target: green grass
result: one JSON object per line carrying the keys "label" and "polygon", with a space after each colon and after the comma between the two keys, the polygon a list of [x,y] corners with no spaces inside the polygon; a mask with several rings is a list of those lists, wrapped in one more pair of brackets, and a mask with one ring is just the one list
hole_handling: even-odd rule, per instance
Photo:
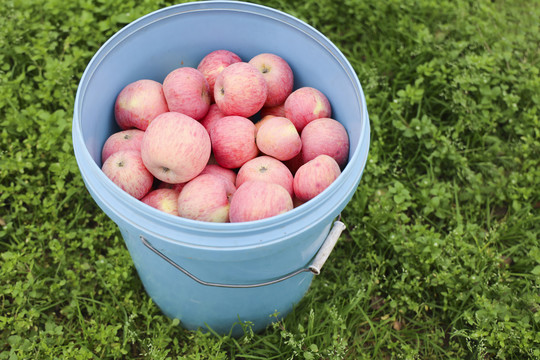
{"label": "green grass", "polygon": [[540,62],[539,1],[344,0],[258,1],[298,17],[323,32],[342,50],[356,70],[366,95],[372,130],[371,152],[360,186],[342,215],[347,229],[318,278],[292,314],[260,334],[249,333],[238,339],[182,330],[178,323],[163,316],[143,289],[116,225],[97,207],[85,189],[74,158],[71,139],[72,110],[78,82],[90,58],[109,37],[127,23],[151,11],[172,4],[166,1],[2,0],[0,10],[0,359],[93,359],[98,358],[189,359],[540,359]]}

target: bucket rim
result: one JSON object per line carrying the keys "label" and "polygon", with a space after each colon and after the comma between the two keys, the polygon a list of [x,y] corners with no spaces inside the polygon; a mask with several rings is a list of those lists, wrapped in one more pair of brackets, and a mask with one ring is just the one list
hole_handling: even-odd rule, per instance
{"label": "bucket rim", "polygon": [[[130,207],[147,214],[150,219],[181,229],[188,229],[209,233],[230,233],[258,231],[281,226],[294,221],[317,208],[327,206],[329,201],[336,205],[341,203],[342,199],[333,199],[345,183],[349,184],[346,195],[356,190],[366,163],[369,146],[370,126],[365,97],[359,80],[352,66],[339,48],[322,33],[307,23],[285,12],[262,5],[229,0],[177,4],[156,10],[129,23],[109,38],[97,51],[88,64],[81,78],[76,94],[72,135],[78,141],[74,141],[74,150],[80,170],[84,178],[88,180],[88,172],[97,177],[96,184],[86,184],[86,186],[109,186],[116,197]],[[198,221],[179,217],[158,210],[140,201],[126,193],[105,176],[88,151],[82,133],[82,100],[92,75],[109,51],[120,44],[122,40],[154,22],[165,18],[161,15],[173,16],[195,11],[215,11],[217,10],[249,12],[259,16],[265,16],[289,25],[302,32],[326,48],[333,58],[337,60],[353,85],[360,110],[359,141],[340,176],[326,189],[310,201],[282,214],[259,220],[237,223],[215,223]],[[261,246],[261,242],[255,240],[252,245]],[[135,224],[136,223],[124,216],[125,221]],[[225,245],[219,248],[237,247]]]}

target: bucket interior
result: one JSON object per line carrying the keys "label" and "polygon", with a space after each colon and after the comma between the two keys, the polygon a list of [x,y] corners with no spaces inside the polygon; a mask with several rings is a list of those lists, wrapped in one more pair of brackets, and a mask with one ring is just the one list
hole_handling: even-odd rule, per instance
{"label": "bucket interior", "polygon": [[119,129],[114,120],[114,100],[125,85],[140,79],[150,79],[162,82],[168,73],[176,68],[185,66],[196,67],[202,58],[211,51],[222,49],[233,51],[245,61],[260,53],[269,52],[279,55],[289,63],[295,76],[295,89],[304,86],[310,86],[321,90],[329,98],[333,111],[332,116],[346,127],[350,138],[350,158],[358,147],[363,119],[363,101],[355,74],[351,72],[350,66],[344,62],[336,48],[330,47],[313,34],[299,27],[291,17],[278,18],[278,14],[266,14],[242,9],[204,8],[187,10],[179,7],[175,10],[170,10],[145,21],[140,20],[125,28],[108,42],[89,69],[87,91],[82,93],[79,112],[84,142],[97,166],[101,166],[101,149],[107,137]]}

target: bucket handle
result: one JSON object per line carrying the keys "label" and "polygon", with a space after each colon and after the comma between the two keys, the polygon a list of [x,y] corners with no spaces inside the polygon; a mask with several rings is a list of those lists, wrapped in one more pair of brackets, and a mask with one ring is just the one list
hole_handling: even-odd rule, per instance
{"label": "bucket handle", "polygon": [[265,282],[253,284],[228,284],[208,282],[200,279],[178,264],[164,254],[156,248],[142,235],[140,235],[140,239],[145,246],[163,259],[171,265],[183,273],[187,276],[200,284],[207,286],[231,288],[251,288],[264,286],[274,284],[285,280],[304,272],[311,272],[315,275],[319,275],[323,266],[337,242],[342,232],[345,228],[344,223],[340,221],[340,216],[334,223],[332,228],[324,242],[315,256],[312,262],[308,267],[297,270],[287,274],[280,278]]}

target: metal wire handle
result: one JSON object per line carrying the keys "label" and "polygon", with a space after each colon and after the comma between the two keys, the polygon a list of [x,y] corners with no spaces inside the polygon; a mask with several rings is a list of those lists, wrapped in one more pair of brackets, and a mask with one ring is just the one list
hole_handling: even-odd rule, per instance
{"label": "metal wire handle", "polygon": [[208,282],[200,279],[178,264],[164,254],[156,248],[142,235],[140,235],[140,239],[145,246],[171,265],[183,273],[187,276],[200,284],[207,286],[231,288],[251,288],[265,286],[277,283],[285,280],[304,272],[311,272],[315,275],[319,275],[323,266],[338,240],[345,227],[344,223],[339,220],[340,216],[334,223],[332,228],[320,249],[315,256],[311,264],[307,267],[294,271],[274,280],[253,284],[228,284]]}

